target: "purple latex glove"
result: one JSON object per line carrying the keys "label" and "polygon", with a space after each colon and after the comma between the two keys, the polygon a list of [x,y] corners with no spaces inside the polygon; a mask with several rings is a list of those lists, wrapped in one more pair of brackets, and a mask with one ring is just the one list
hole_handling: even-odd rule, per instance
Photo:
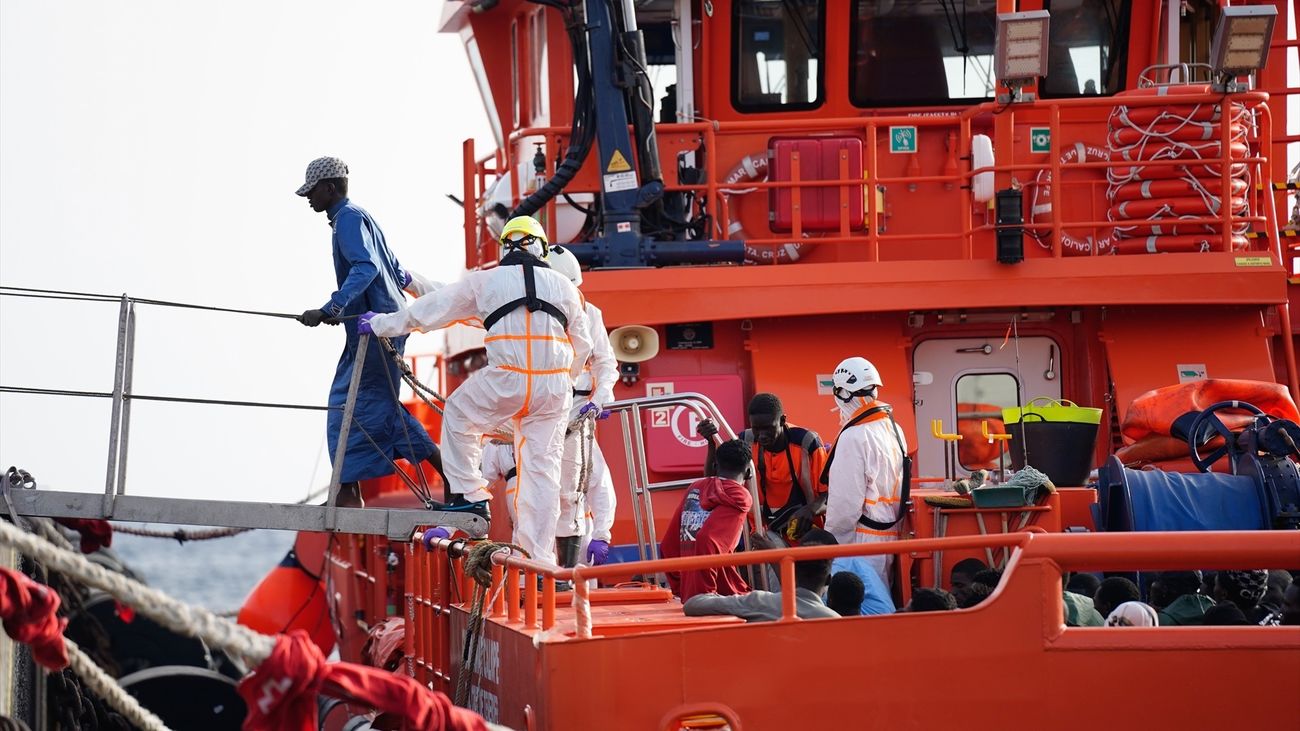
{"label": "purple latex glove", "polygon": [[371,325],[371,321],[378,313],[372,311],[368,311],[358,317],[357,324],[357,330],[359,335],[374,335],[373,330]]}
{"label": "purple latex glove", "polygon": [[608,542],[603,540],[592,540],[587,547],[586,560],[589,565],[603,565],[608,559],[610,547]]}
{"label": "purple latex glove", "polygon": [[607,419],[611,416],[612,412],[608,410],[602,410],[600,414],[597,417],[598,420],[603,420]]}
{"label": "purple latex glove", "polygon": [[413,280],[412,274],[408,271],[403,271],[403,277],[402,288],[404,289],[410,285]]}
{"label": "purple latex glove", "polygon": [[435,527],[425,531],[422,538],[424,546],[427,550],[432,550],[433,546],[433,541],[439,539],[449,539],[451,535],[447,529],[442,527]]}
{"label": "purple latex glove", "polygon": [[578,417],[581,418],[586,416],[594,411],[598,411],[599,407],[593,402],[588,401],[578,412]]}

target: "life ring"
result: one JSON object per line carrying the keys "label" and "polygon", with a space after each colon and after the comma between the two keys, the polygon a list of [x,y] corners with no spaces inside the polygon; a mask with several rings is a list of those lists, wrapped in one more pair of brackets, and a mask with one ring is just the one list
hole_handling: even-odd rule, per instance
{"label": "life ring", "polygon": [[[1035,224],[1050,223],[1052,208],[1051,186],[1052,174],[1050,167],[1041,169],[1032,184],[1029,206],[1031,222]],[[1114,230],[1108,230],[1104,236],[1094,242],[1094,238],[1090,235],[1080,238],[1065,231],[1061,233],[1061,246],[1063,254],[1073,256],[1091,254],[1095,245],[1098,254],[1108,253],[1115,243]],[[1111,159],[1108,148],[1077,142],[1064,150],[1059,161],[1062,166],[1078,162],[1105,162]],[[1050,233],[1037,229],[1032,235],[1044,249],[1051,249]]]}
{"label": "life ring", "polygon": [[[1216,140],[1201,142],[1185,142],[1177,141],[1140,144],[1118,151],[1120,158],[1126,161],[1178,160],[1199,161],[1207,159],[1218,160],[1221,156],[1221,142]],[[1229,147],[1232,159],[1246,159],[1248,152],[1248,146],[1241,142],[1232,142]]]}
{"label": "life ring", "polygon": [[[1108,172],[1108,182],[1117,185],[1137,181],[1160,179],[1193,178],[1219,180],[1221,175],[1221,167],[1209,161],[1193,165],[1190,160],[1188,164],[1176,165],[1136,166],[1111,168]],[[1230,166],[1230,177],[1244,177],[1248,174],[1247,164],[1239,162]]]}
{"label": "life ring", "polygon": [[[804,244],[799,242],[771,245],[758,245],[749,243],[749,237],[735,213],[734,208],[730,208],[726,231],[728,239],[745,241],[745,261],[760,264],[792,263],[800,258]],[[767,180],[769,165],[767,153],[746,155],[725,177],[720,192],[728,196],[749,194],[756,188],[738,188],[730,187],[749,182],[761,182]]]}
{"label": "life ring", "polygon": [[[1181,235],[1177,236],[1161,235],[1153,235],[1140,238],[1121,238],[1114,244],[1114,253],[1119,254],[1184,253],[1211,251],[1221,240],[1214,235]],[[1244,236],[1232,235],[1231,242],[1233,251],[1241,251],[1248,248],[1248,241]]]}
{"label": "life ring", "polygon": [[[1217,202],[1218,197],[1209,192],[1205,184],[1194,178],[1167,178],[1136,181],[1115,186],[1110,190],[1109,195],[1113,201],[1124,201],[1181,198],[1196,198],[1202,196],[1210,196]],[[1236,198],[1244,195],[1248,188],[1247,181],[1240,179],[1230,179],[1231,195]],[[1220,182],[1211,179],[1211,184]]]}
{"label": "life ring", "polygon": [[[1139,144],[1145,141],[1173,141],[1177,142],[1222,141],[1222,126],[1217,122],[1208,122],[1167,121],[1149,124],[1144,127],[1130,126],[1113,128],[1108,138],[1112,149],[1127,146]],[[1246,126],[1233,122],[1229,127],[1229,141],[1244,141],[1246,137]]]}
{"label": "life ring", "polygon": [[[1221,201],[1216,197],[1211,196],[1209,200],[1199,197],[1168,198],[1157,200],[1134,200],[1120,201],[1110,208],[1108,215],[1110,220],[1131,223],[1176,217],[1210,217],[1219,215]],[[1232,197],[1231,202],[1231,211],[1233,215],[1242,215],[1249,209],[1245,197]]]}
{"label": "life ring", "polygon": [[1221,116],[1220,106],[1206,103],[1194,105],[1175,105],[1164,107],[1118,107],[1112,112],[1110,123],[1111,128],[1128,127],[1144,127],[1154,124],[1183,121],[1198,122],[1218,122]]}

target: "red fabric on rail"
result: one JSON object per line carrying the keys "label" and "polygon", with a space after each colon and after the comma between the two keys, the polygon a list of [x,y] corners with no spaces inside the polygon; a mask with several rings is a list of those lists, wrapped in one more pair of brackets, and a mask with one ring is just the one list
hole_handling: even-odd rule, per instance
{"label": "red fabric on rail", "polygon": [[113,533],[111,524],[106,520],[96,519],[56,518],[55,522],[79,533],[81,537],[80,550],[85,554],[93,553],[101,548],[111,546]]}
{"label": "red fabric on rail", "polygon": [[487,731],[486,723],[477,713],[455,706],[446,695],[423,687],[411,677],[351,663],[328,663],[324,655],[302,629],[278,636],[272,654],[240,682],[238,689],[248,706],[248,715],[243,725],[244,731],[315,731],[318,725],[316,696],[320,694],[368,706],[403,720],[402,729],[438,731]]}
{"label": "red fabric on rail", "polygon": [[16,641],[30,646],[33,658],[41,665],[52,670],[60,670],[67,667],[69,661],[62,633],[68,621],[57,616],[57,610],[60,605],[60,597],[55,591],[14,570],[0,567],[0,616],[5,632]]}

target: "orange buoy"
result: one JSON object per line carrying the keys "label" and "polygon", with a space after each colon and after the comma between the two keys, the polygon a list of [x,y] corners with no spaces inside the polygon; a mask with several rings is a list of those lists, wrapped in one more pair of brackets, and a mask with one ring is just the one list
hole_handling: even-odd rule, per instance
{"label": "orange buoy", "polygon": [[261,633],[274,635],[297,629],[305,630],[316,645],[327,655],[334,650],[335,637],[326,600],[326,591],[320,578],[308,572],[299,561],[295,552],[291,549],[277,566],[271,570],[253,590],[238,613],[238,623]]}
{"label": "orange buoy", "polygon": [[[1171,426],[1175,419],[1190,411],[1200,411],[1218,402],[1236,400],[1252,404],[1266,413],[1282,419],[1300,420],[1300,415],[1285,386],[1281,384],[1239,379],[1208,379],[1158,388],[1139,395],[1130,405],[1122,423],[1122,431],[1125,441],[1136,442],[1151,434],[1169,435]],[[1229,428],[1236,428],[1251,420],[1234,420],[1226,413],[1219,416]]]}

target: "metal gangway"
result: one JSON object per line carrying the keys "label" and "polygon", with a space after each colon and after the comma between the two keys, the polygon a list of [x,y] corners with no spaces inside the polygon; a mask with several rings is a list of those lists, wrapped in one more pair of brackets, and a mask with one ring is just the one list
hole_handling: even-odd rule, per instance
{"label": "metal gangway", "polygon": [[[458,528],[473,536],[486,535],[488,522],[472,513],[380,507],[353,508],[333,506],[341,485],[343,458],[370,336],[362,335],[341,422],[326,505],[249,502],[131,495],[125,491],[132,401],[152,401],[257,408],[329,411],[329,406],[207,399],[138,394],[132,389],[136,338],[136,305],[163,306],[292,319],[294,315],[198,305],[133,297],[0,286],[0,296],[119,303],[113,388],[110,392],[78,391],[0,384],[0,392],[87,398],[106,398],[112,401],[104,490],[100,493],[71,492],[38,489],[34,480],[11,485],[9,479],[0,479],[0,513],[55,518],[112,519],[133,522],[382,535],[394,540],[409,540],[417,526],[440,525]],[[422,481],[421,466],[413,465]],[[394,462],[398,475],[406,478]],[[394,398],[400,400],[395,386]]]}

